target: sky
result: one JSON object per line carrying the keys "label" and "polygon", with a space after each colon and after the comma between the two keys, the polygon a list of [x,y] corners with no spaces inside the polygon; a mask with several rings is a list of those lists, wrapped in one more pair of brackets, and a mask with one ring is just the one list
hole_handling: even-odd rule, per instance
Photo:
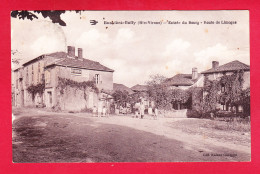
{"label": "sky", "polygon": [[[68,11],[60,17],[66,22],[67,26],[61,26],[53,23],[47,18],[40,17],[32,21],[28,20],[20,20],[15,18],[11,18],[11,49],[19,52],[13,56],[19,57],[23,63],[41,55],[58,51],[67,51],[67,46],[75,46],[76,48],[83,48],[83,57],[92,60],[97,61],[106,66],[114,70],[114,83],[120,83],[125,85],[131,87],[137,84],[145,84],[151,75],[159,74],[169,78],[179,73],[191,74],[193,67],[197,67],[199,73],[212,67],[212,61],[219,61],[220,65],[236,60],[250,65],[249,42],[249,12],[245,10],[243,11],[233,11],[228,11],[86,11],[78,13]],[[138,24],[138,21],[149,22],[162,22],[163,24]],[[124,22],[124,24],[104,24],[104,22],[113,22]],[[95,20],[99,22],[95,25],[91,25],[89,20]],[[169,24],[169,21],[179,21],[180,24]],[[227,24],[223,21],[235,21],[236,24]],[[215,24],[203,24],[212,20]],[[182,24],[184,20],[188,24]],[[12,65],[13,69],[18,65]],[[137,23],[133,26],[132,21]],[[216,24],[217,20],[221,24]]]}

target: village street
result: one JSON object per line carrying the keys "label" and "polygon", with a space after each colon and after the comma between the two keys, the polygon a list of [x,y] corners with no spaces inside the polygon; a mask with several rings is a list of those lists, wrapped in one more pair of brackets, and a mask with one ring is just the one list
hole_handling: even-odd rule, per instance
{"label": "village street", "polygon": [[250,161],[250,145],[250,132],[246,131],[227,131],[221,129],[227,126],[227,122],[204,119],[178,118],[161,118],[155,120],[148,116],[143,119],[134,118],[130,116],[121,116],[95,117],[87,113],[59,113],[33,108],[29,109],[27,108],[20,109],[14,108],[12,113],[16,116],[13,122],[13,162],[22,162],[150,162],[215,161]]}

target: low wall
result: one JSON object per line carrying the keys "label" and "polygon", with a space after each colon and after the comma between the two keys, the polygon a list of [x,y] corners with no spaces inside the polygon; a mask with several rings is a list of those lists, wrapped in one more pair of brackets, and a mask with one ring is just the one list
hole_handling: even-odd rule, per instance
{"label": "low wall", "polygon": [[183,109],[181,110],[175,110],[165,111],[159,110],[159,115],[161,115],[168,118],[187,118],[187,109]]}

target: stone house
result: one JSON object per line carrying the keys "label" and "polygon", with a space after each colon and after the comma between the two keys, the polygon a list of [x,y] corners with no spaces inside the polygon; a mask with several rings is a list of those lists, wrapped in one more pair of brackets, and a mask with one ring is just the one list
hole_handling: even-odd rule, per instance
{"label": "stone house", "polygon": [[[243,81],[242,89],[245,90],[245,89],[250,88],[250,66],[243,63],[237,60],[230,62],[220,66],[218,61],[213,61],[212,64],[212,68],[202,72],[201,73],[204,77],[204,79],[207,79],[212,81],[215,80],[220,81],[221,77],[231,75],[242,71],[243,73]],[[216,109],[219,109],[225,111],[229,111],[232,109],[228,102],[224,101],[219,101],[217,105],[216,104]],[[236,108],[232,108],[237,112],[243,112],[243,106],[241,105],[237,105],[239,106],[233,106]],[[227,89],[225,89],[225,84],[221,84],[221,88],[219,92],[217,93],[222,94],[220,93],[224,94],[225,93]],[[203,91],[203,97],[207,94],[205,93],[207,92]]]}
{"label": "stone house", "polygon": [[176,88],[185,90],[190,88],[191,87],[202,87],[203,85],[203,76],[199,73],[198,72],[197,68],[195,67],[196,68],[192,68],[192,74],[178,74],[170,78],[166,79],[167,80],[163,83],[167,86],[168,89],[176,89]]}
{"label": "stone house", "polygon": [[[206,93],[204,89],[205,84],[205,79],[211,80],[211,81],[215,80],[219,81],[223,75],[231,75],[239,71],[243,71],[243,78],[244,80],[242,89],[246,89],[250,87],[250,66],[236,60],[231,62],[230,62],[223,65],[219,66],[219,62],[215,61],[212,62],[212,68],[209,69],[198,74],[197,68],[192,68],[192,74],[178,74],[172,77],[167,79],[164,83],[168,89],[179,89],[186,90],[191,89],[191,103],[187,104],[188,103],[179,103],[172,105],[175,110],[189,109],[198,110],[201,104]],[[231,111],[231,108],[227,102],[223,101],[218,101],[220,102],[216,105],[216,109],[227,111]],[[239,105],[234,109],[238,112],[243,112],[243,108],[242,105]],[[224,84],[222,84],[221,90],[217,93],[224,93],[225,91]]]}
{"label": "stone house", "polygon": [[[196,67],[192,68],[192,73],[190,74],[178,74],[170,78],[167,78],[163,84],[165,85],[168,90],[180,89],[185,91],[191,88],[191,87],[195,88],[199,88],[203,87],[204,77],[202,74],[198,73],[198,71]],[[192,105],[191,101],[187,101],[186,103],[180,103],[180,102],[172,104],[173,109],[178,110],[187,109],[191,109]],[[195,100],[195,97],[192,97],[192,100]]]}
{"label": "stone house", "polygon": [[147,90],[148,86],[146,85],[142,85],[136,84],[138,85],[135,85],[132,87],[131,88],[132,91],[137,92],[147,92],[148,88]]}
{"label": "stone house", "polygon": [[[14,76],[13,76],[15,83],[15,106],[21,107],[26,106],[45,106],[49,108],[59,106],[63,110],[80,110],[85,108],[102,107],[105,101],[111,100],[111,96],[103,91],[113,91],[113,70],[102,65],[98,62],[83,58],[83,50],[78,47],[78,56],[75,55],[75,47],[68,46],[68,52],[58,52],[42,55],[23,64],[22,67],[14,71]],[[77,83],[93,81],[99,92],[95,92],[92,88],[83,89],[75,89],[72,87],[66,87],[66,90],[63,94],[58,87],[61,79],[67,79]],[[29,93],[28,88],[30,86],[40,84],[44,84],[44,90],[42,95],[37,93],[34,97]]]}
{"label": "stone house", "polygon": [[127,94],[131,94],[130,95],[134,93],[134,91],[130,88],[122,84],[114,83],[113,86],[113,92],[118,91],[123,91],[121,92],[125,91],[129,93]]}

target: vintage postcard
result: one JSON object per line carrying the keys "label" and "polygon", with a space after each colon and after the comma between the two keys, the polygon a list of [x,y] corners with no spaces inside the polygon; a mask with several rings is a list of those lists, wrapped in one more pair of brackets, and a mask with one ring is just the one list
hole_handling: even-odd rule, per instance
{"label": "vintage postcard", "polygon": [[249,10],[221,10],[217,11],[11,11],[12,105],[13,120],[12,127],[12,158],[14,163],[99,162],[202,162],[251,161],[250,81]]}

